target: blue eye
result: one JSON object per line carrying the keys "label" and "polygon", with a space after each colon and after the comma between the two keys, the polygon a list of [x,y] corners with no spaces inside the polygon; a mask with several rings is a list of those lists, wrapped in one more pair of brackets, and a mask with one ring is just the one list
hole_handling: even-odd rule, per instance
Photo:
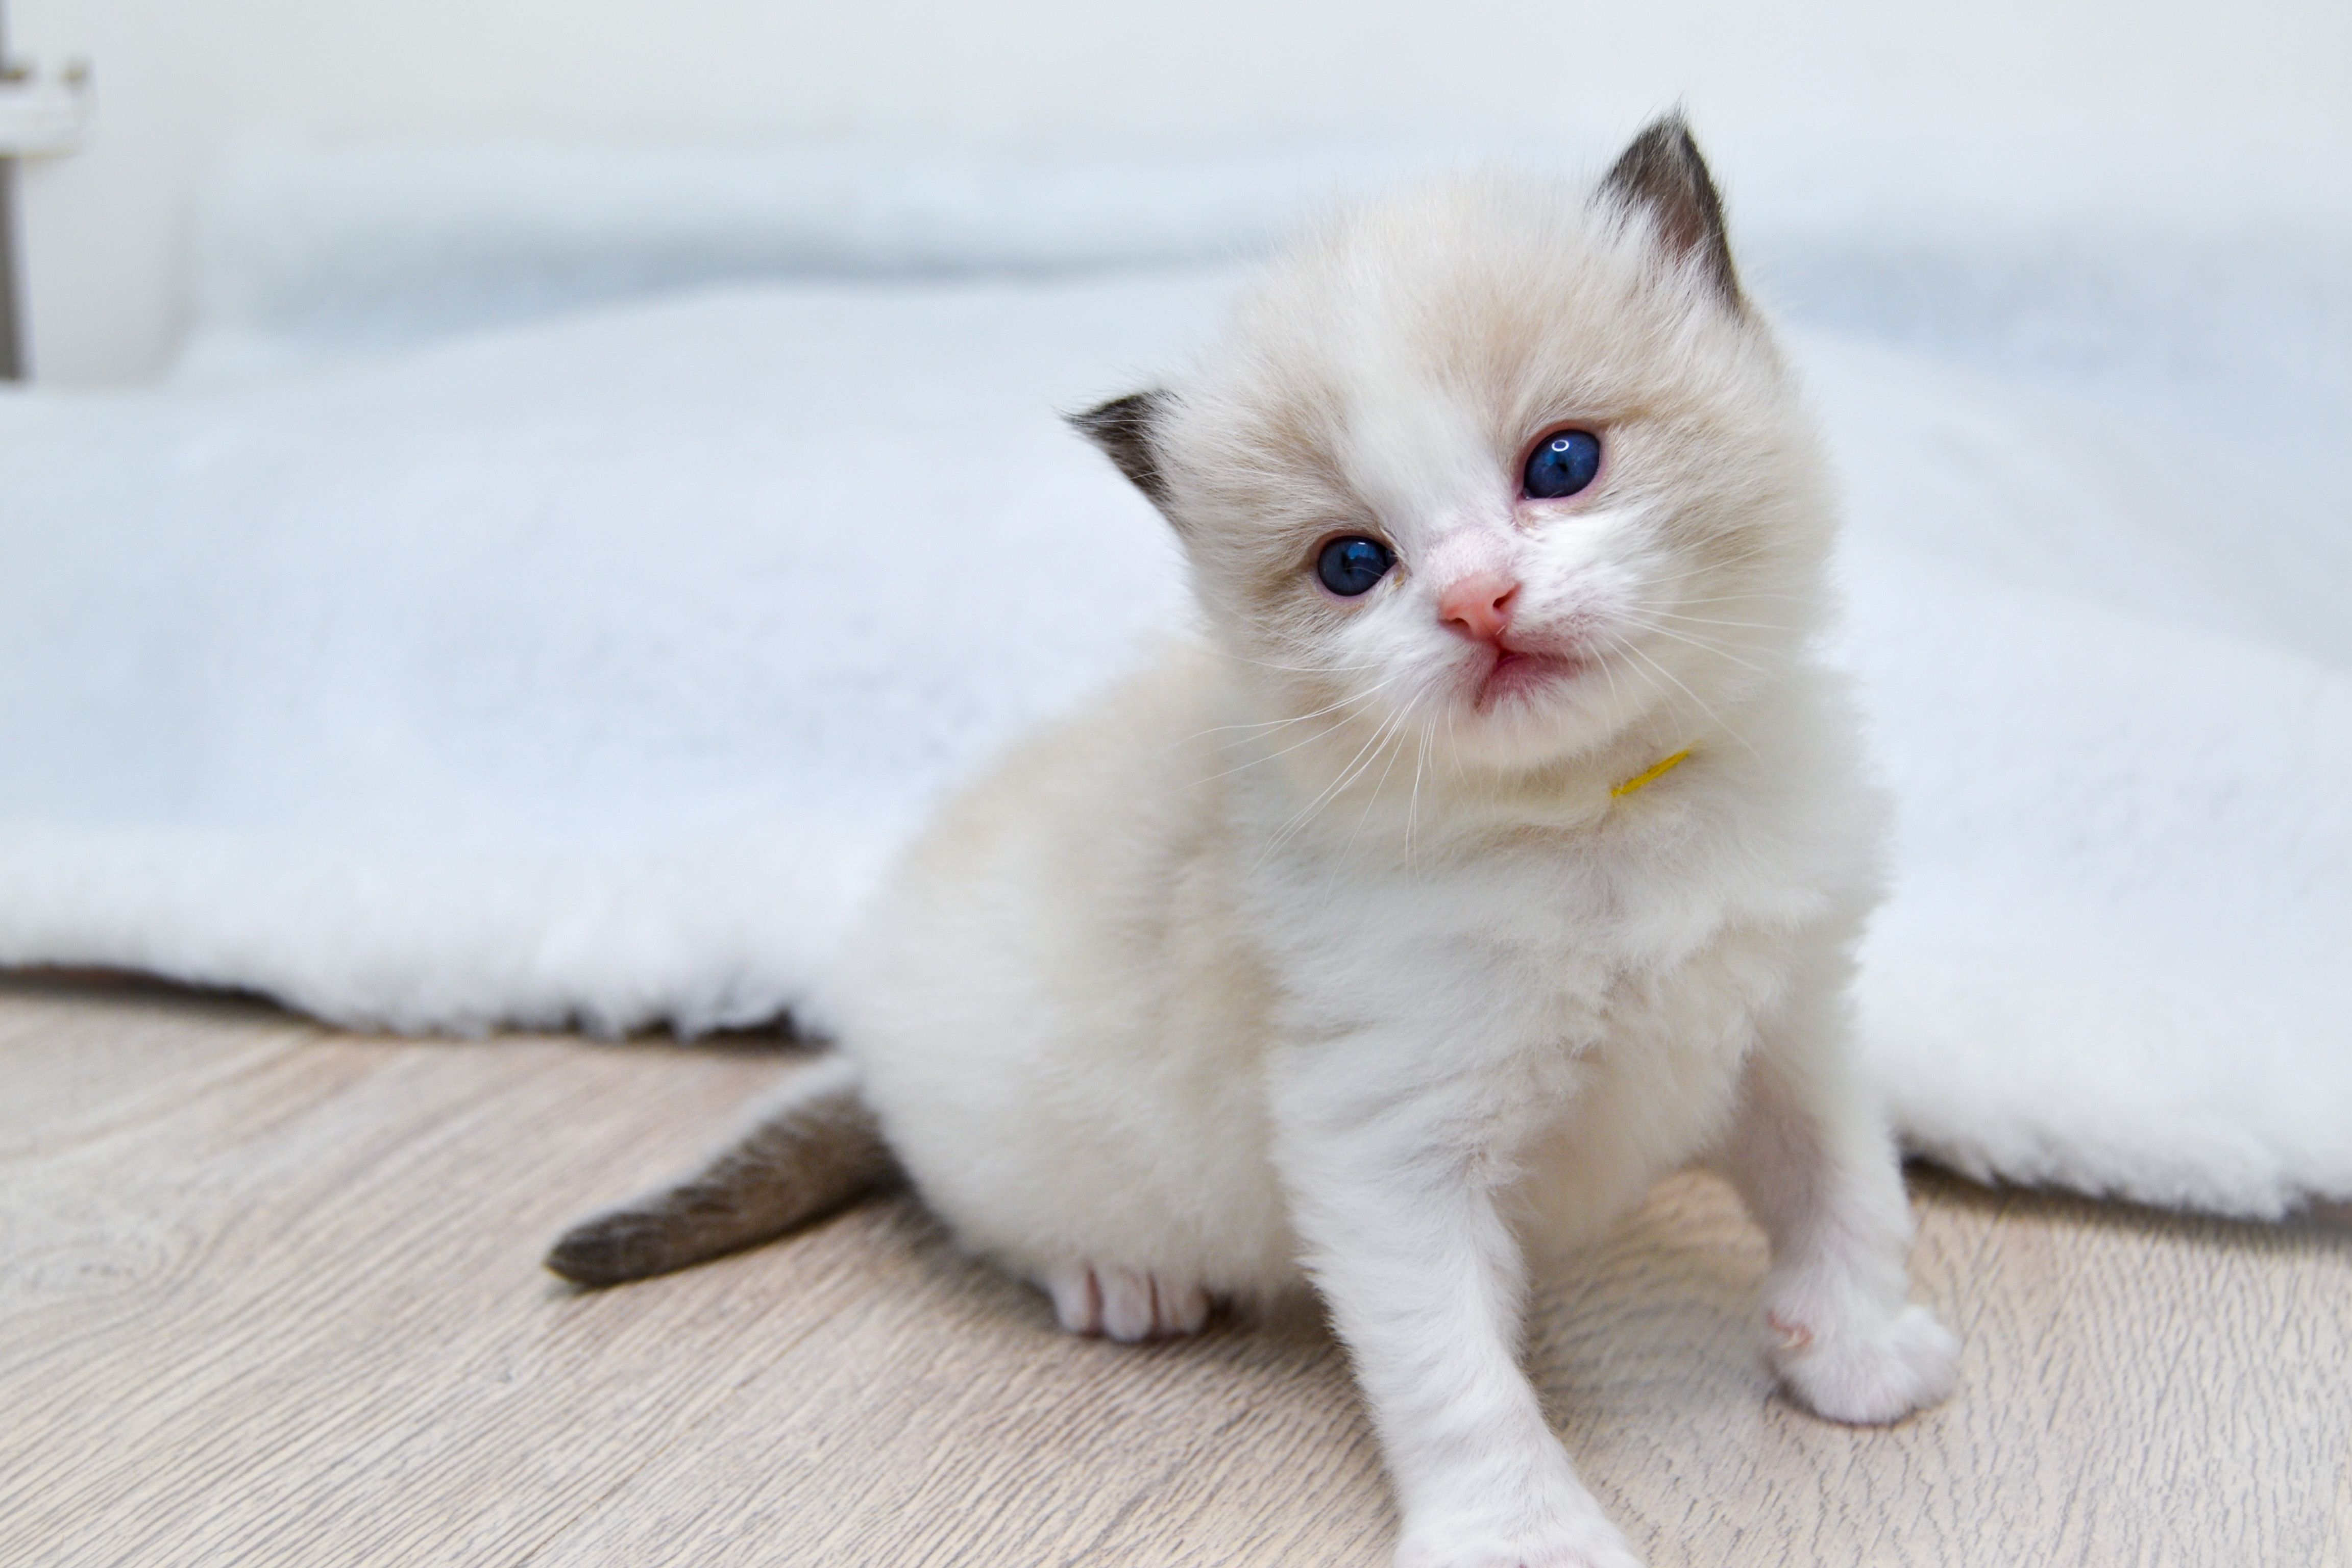
{"label": "blue eye", "polygon": [[1324,585],[1338,595],[1354,597],[1368,592],[1385,574],[1393,563],[1393,553],[1378,541],[1360,536],[1349,536],[1332,540],[1322,548],[1317,562],[1318,575]]}
{"label": "blue eye", "polygon": [[1596,476],[1601,458],[1601,440],[1591,432],[1571,429],[1557,432],[1542,439],[1528,461],[1523,476],[1524,494],[1530,499],[1558,499],[1572,495],[1588,487]]}

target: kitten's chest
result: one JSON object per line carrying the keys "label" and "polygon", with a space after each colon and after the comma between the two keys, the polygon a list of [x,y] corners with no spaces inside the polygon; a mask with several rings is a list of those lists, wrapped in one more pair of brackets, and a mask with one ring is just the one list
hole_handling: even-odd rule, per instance
{"label": "kitten's chest", "polygon": [[1441,865],[1340,865],[1283,880],[1257,905],[1262,937],[1306,1027],[1318,1033],[1401,1027],[1456,1051],[1569,1062],[1608,1049],[1693,1057],[1689,1068],[1737,1049],[1753,1016],[1770,1003],[1788,969],[1781,912],[1759,908],[1704,844],[1648,845],[1645,855],[1609,842],[1570,842],[1457,858]]}

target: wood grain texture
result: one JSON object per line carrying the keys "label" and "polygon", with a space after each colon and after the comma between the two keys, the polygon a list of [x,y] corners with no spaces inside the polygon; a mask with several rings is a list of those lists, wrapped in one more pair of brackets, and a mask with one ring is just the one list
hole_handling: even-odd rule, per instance
{"label": "wood grain texture", "polygon": [[[757,1253],[601,1294],[560,1285],[536,1261],[562,1223],[691,1163],[778,1069],[782,1048],[521,1037],[465,1043],[354,1037],[243,1002],[0,980],[0,1561],[14,1564],[1381,1564],[1395,1525],[1342,1357],[1308,1310],[1136,1349],[1059,1335],[1042,1298],[960,1258],[909,1203],[876,1203]],[[1751,1334],[1762,1241],[1711,1178],[1675,1177],[1594,1258],[1538,1299],[1528,1358],[1563,1440],[1652,1564],[2348,1564],[2352,1551],[2352,1231],[2318,1220],[2262,1228],[1977,1186],[1921,1171],[1916,1279],[1967,1340],[1959,1394],[1894,1430],[1850,1431],[1803,1415],[1772,1394]]]}

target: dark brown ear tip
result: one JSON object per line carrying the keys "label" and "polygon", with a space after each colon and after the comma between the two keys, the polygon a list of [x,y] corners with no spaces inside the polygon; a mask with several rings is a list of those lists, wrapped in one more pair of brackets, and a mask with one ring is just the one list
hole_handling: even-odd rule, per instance
{"label": "dark brown ear tip", "polygon": [[1147,422],[1156,401],[1163,395],[1152,390],[1145,390],[1109,399],[1093,407],[1062,416],[1068,423],[1090,435],[1106,428],[1117,428],[1140,421]]}
{"label": "dark brown ear tip", "polygon": [[1154,427],[1165,409],[1170,395],[1162,389],[1150,389],[1117,397],[1083,412],[1065,415],[1066,420],[1102,449],[1125,476],[1156,504],[1165,504],[1167,487],[1153,443]]}
{"label": "dark brown ear tip", "polygon": [[1736,312],[1744,311],[1744,300],[1729,250],[1721,198],[1704,157],[1680,108],[1659,116],[1633,138],[1602,180],[1597,195],[1630,211],[1646,211],[1654,222],[1659,237],[1674,255],[1700,257],[1726,303]]}
{"label": "dark brown ear tip", "polygon": [[1080,412],[1064,414],[1064,420],[1108,450],[1115,444],[1147,438],[1169,395],[1163,390],[1152,389],[1125,395]]}
{"label": "dark brown ear tip", "polygon": [[1629,148],[1657,150],[1671,148],[1694,155],[1697,153],[1696,142],[1684,110],[1678,108],[1661,114],[1650,121],[1634,138]]}
{"label": "dark brown ear tip", "polygon": [[1677,109],[1653,121],[1630,142],[1603,182],[1603,188],[1623,198],[1656,195],[1661,183],[1683,183],[1711,203],[1717,198],[1713,179],[1696,137],[1682,112]]}

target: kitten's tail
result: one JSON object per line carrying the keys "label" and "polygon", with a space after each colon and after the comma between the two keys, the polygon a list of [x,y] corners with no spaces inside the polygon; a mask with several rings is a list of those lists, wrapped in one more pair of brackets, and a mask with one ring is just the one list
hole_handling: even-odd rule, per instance
{"label": "kitten's tail", "polygon": [[585,1286],[606,1286],[664,1273],[768,1241],[904,1178],[859,1090],[858,1071],[845,1057],[830,1056],[795,1074],[758,1111],[749,1130],[689,1177],[589,1217],[570,1228],[549,1252],[544,1264],[561,1277]]}

